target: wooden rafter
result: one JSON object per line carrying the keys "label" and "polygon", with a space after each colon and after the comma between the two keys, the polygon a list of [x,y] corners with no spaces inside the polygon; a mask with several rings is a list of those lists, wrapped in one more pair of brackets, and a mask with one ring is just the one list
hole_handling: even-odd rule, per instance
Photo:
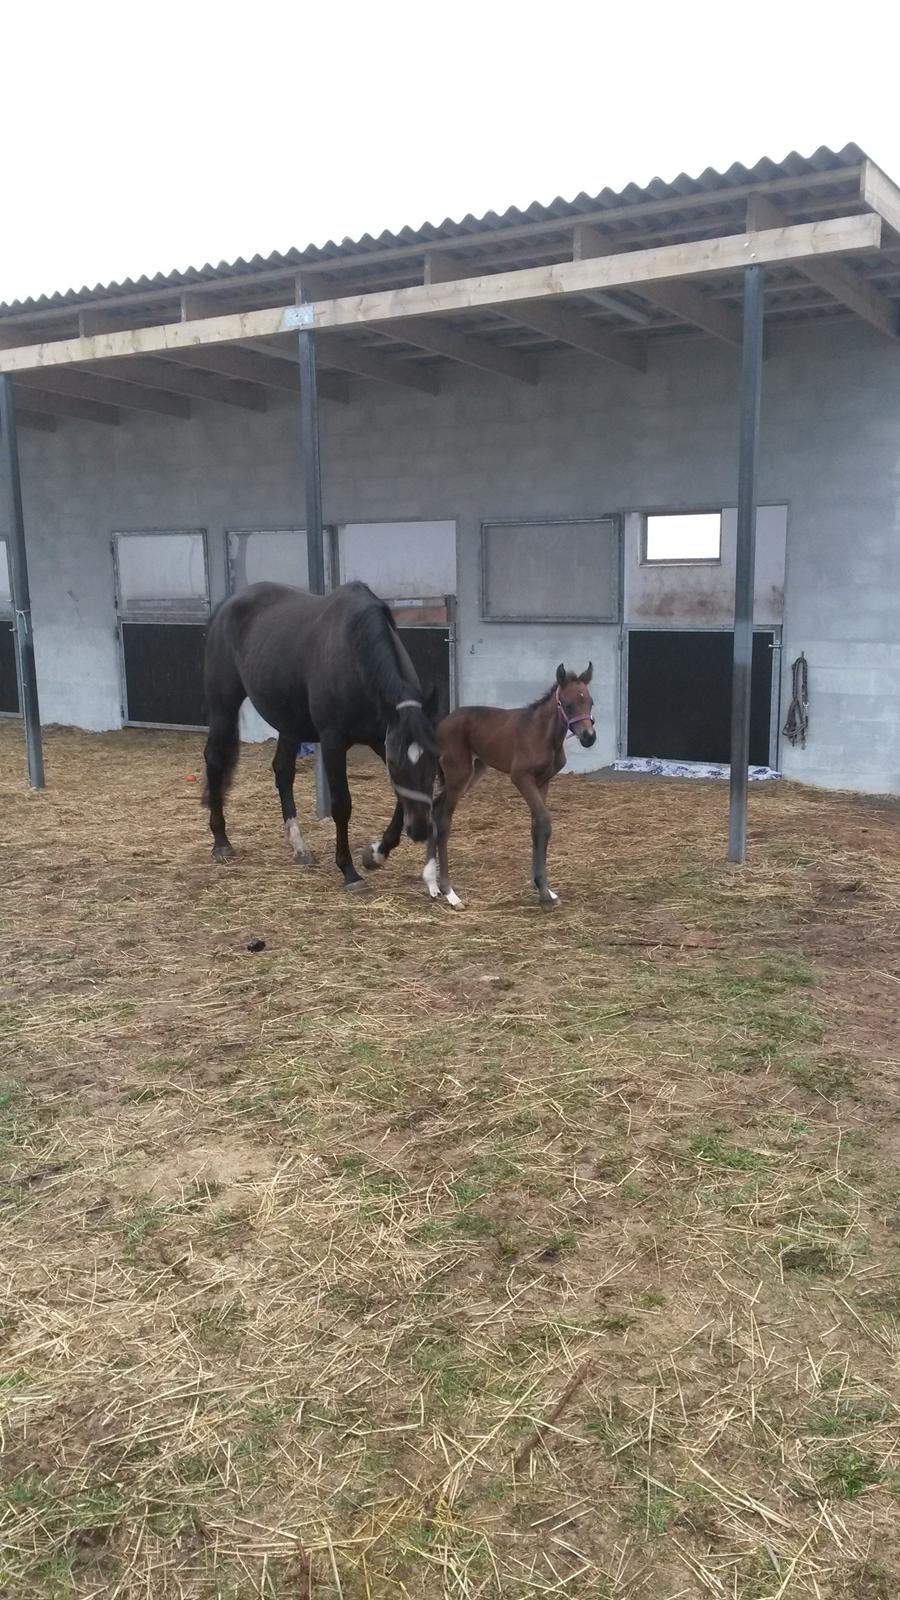
{"label": "wooden rafter", "polygon": [[[255,384],[251,384],[162,360],[120,356],[104,364],[104,371],[108,370],[117,377],[192,398],[216,402],[254,411],[264,411],[266,407],[266,391]],[[97,337],[104,339],[119,339],[122,335],[105,335]]]}
{"label": "wooden rafter", "polygon": [[[822,261],[810,259],[797,262],[798,269],[807,279],[888,337],[897,338],[900,334],[897,309],[889,298],[866,281],[854,268],[839,260]],[[774,228],[785,225],[782,213],[768,196],[759,193],[748,200],[748,228]]]}
{"label": "wooden rafter", "polygon": [[[377,381],[434,395],[439,391],[439,374],[431,368],[420,367],[411,362],[399,361],[376,350],[326,335],[316,339],[318,365]],[[264,350],[296,367],[296,339],[289,345],[263,345]]]}
{"label": "wooden rafter", "polygon": [[546,301],[518,303],[510,315],[515,323],[541,333],[559,342],[612,364],[639,372],[645,371],[647,363],[645,342],[639,338],[631,339],[596,328],[589,319],[574,312],[565,305]]}
{"label": "wooden rafter", "polygon": [[[299,371],[296,363],[274,358],[256,348],[248,348],[232,345],[202,347],[196,351],[190,350],[172,352],[166,359],[181,366],[250,382],[270,389],[297,394],[299,390]],[[319,375],[318,387],[320,398],[344,403],[349,397],[349,389],[345,378],[341,374],[324,372]]]}
{"label": "wooden rafter", "polygon": [[380,330],[394,338],[435,354],[441,355],[456,362],[533,385],[539,381],[538,369],[533,359],[515,351],[507,350],[484,339],[459,332],[434,318],[419,318],[410,320],[400,319],[385,326]]}
{"label": "wooden rafter", "polygon": [[87,371],[75,367],[39,373],[21,373],[16,384],[23,389],[37,388],[67,396],[95,401],[103,404],[182,418],[190,417],[190,403],[188,399],[156,389],[140,387],[132,381],[125,382],[98,375],[95,370]]}
{"label": "wooden rafter", "polygon": [[[652,282],[640,286],[641,297],[680,320],[694,325],[727,343],[739,347],[742,339],[741,317],[731,310],[717,303],[710,294],[690,283],[678,282]],[[584,260],[611,253],[609,242],[593,227],[578,225],[575,230],[573,258]],[[603,296],[603,304],[622,315],[630,315],[630,310],[610,296]],[[612,253],[618,253],[613,245]]]}
{"label": "wooden rafter", "polygon": [[[361,328],[395,322],[403,318],[459,313],[469,309],[497,309],[502,315],[518,303],[540,299],[555,302],[566,295],[613,288],[640,289],[642,285],[739,270],[749,263],[778,264],[878,248],[881,236],[881,217],[871,213],[729,236],[448,282],[315,302],[307,308],[293,306],[219,316],[191,322],[155,326],[0,351],[0,372],[159,354],[200,345],[270,338],[296,328],[305,310],[314,331]],[[343,365],[344,370],[357,370],[346,361],[333,362],[323,354],[324,365]]]}
{"label": "wooden rafter", "polygon": [[64,418],[69,418],[110,425],[118,425],[121,420],[120,411],[115,407],[90,400],[29,387],[20,391],[16,392],[22,394],[29,412]]}

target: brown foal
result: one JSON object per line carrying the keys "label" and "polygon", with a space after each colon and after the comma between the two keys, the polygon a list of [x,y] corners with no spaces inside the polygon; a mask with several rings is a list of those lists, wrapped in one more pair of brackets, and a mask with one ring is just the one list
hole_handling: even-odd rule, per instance
{"label": "brown foal", "polygon": [[525,708],[503,709],[476,706],[459,708],[440,723],[437,732],[440,760],[434,809],[435,829],[423,875],[431,897],[445,896],[451,906],[462,903],[450,884],[448,868],[448,841],[455,807],[485,766],[507,773],[527,803],[532,815],[532,876],[542,905],[554,906],[560,897],[547,884],[546,859],[552,824],[546,802],[549,783],[565,764],[564,741],[567,734],[575,733],[584,747],[593,746],[596,736],[589,689],[593,669],[590,663],[582,674],[571,673],[560,663],[553,686],[542,697]]}

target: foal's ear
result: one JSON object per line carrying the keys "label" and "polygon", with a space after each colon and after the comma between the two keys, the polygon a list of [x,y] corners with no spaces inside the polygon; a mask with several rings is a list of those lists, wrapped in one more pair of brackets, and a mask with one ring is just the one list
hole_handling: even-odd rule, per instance
{"label": "foal's ear", "polygon": [[561,687],[565,686],[567,679],[566,669],[564,663],[560,663],[557,668],[556,673],[556,682]]}
{"label": "foal's ear", "polygon": [[581,675],[581,681],[586,685],[590,683],[593,675],[593,664],[589,661],[587,668],[585,670]]}

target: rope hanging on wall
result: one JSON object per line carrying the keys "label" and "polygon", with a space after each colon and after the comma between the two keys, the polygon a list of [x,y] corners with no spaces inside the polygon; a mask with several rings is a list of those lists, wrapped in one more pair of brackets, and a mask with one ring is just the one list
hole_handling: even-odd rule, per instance
{"label": "rope hanging on wall", "polygon": [[792,696],[783,732],[792,745],[800,744],[801,748],[805,748],[809,721],[808,690],[808,668],[805,656],[802,652],[792,665]]}

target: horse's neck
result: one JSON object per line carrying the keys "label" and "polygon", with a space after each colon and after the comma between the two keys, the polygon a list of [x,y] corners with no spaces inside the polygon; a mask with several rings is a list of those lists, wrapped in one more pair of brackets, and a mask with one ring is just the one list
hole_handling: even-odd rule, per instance
{"label": "horse's neck", "polygon": [[565,738],[565,727],[560,717],[555,690],[547,700],[540,703],[531,710],[534,725],[542,737],[546,738],[551,747],[561,749]]}

